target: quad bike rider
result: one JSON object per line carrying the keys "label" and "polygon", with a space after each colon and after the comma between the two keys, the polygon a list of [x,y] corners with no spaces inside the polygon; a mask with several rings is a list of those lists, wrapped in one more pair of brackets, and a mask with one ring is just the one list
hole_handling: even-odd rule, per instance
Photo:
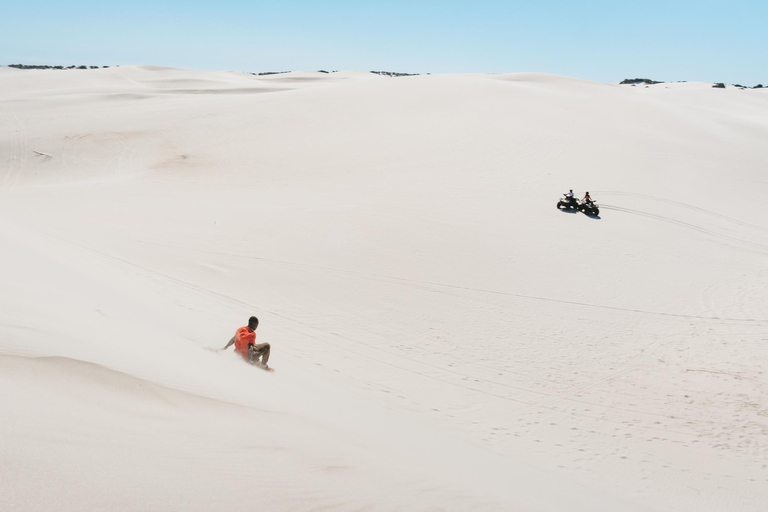
{"label": "quad bike rider", "polygon": [[564,198],[558,201],[557,206],[558,209],[564,208],[565,209],[579,209],[579,203],[574,196],[572,188],[568,193],[563,194]]}

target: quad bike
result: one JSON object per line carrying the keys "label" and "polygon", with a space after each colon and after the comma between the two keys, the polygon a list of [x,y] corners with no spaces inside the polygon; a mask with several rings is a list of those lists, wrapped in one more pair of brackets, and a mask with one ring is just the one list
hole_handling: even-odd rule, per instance
{"label": "quad bike", "polygon": [[583,202],[579,203],[579,210],[587,215],[594,216],[599,216],[599,208],[598,204],[590,200],[588,200]]}
{"label": "quad bike", "polygon": [[560,199],[557,204],[557,209],[574,210],[580,210],[580,205],[578,201],[575,197],[569,196],[564,196],[564,198]]}

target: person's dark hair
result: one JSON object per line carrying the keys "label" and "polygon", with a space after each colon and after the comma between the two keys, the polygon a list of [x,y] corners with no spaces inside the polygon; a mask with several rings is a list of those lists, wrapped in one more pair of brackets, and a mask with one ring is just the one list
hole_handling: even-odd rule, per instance
{"label": "person's dark hair", "polygon": [[254,316],[249,317],[248,326],[254,329],[258,326],[259,322],[258,318]]}

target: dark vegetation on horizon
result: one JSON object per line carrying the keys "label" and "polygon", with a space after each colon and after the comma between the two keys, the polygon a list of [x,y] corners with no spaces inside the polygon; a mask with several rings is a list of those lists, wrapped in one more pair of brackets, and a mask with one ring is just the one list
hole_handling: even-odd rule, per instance
{"label": "dark vegetation on horizon", "polygon": [[[45,70],[53,69],[58,70],[65,70],[77,69],[81,70],[90,69],[108,68],[111,66],[95,66],[77,65],[64,66],[58,65],[54,66],[48,65],[11,64],[6,67],[28,70],[30,69]],[[634,86],[642,84],[647,86],[666,83],[662,81],[656,81],[646,78],[636,78],[630,79],[628,78],[621,81],[619,85],[630,85]],[[419,73],[406,73],[386,71],[370,71],[370,73],[391,77],[415,76],[419,76]],[[292,71],[267,71],[269,72],[248,73],[255,76],[263,76],[290,73]],[[714,83],[713,88],[726,88],[725,82]],[[735,87],[742,89],[747,89],[751,87],[738,84],[731,84]],[[327,74],[339,72],[335,71],[319,70],[318,72]],[[757,84],[751,89],[761,89],[765,87],[761,84]]]}
{"label": "dark vegetation on horizon", "polygon": [[258,76],[271,75],[281,74],[290,73],[290,71],[275,71],[271,72],[249,73],[252,75]]}
{"label": "dark vegetation on horizon", "polygon": [[416,73],[417,74],[405,73],[392,72],[384,71],[370,71],[371,73],[380,75],[385,76],[393,77],[410,76],[417,76],[420,74]]}
{"label": "dark vegetation on horizon", "polygon": [[655,84],[664,83],[663,81],[656,81],[646,78],[636,78],[632,79],[625,79],[619,83],[622,85],[627,85],[627,84],[631,85],[642,84],[651,85]]}
{"label": "dark vegetation on horizon", "polygon": [[[83,65],[77,66],[73,65],[67,66],[36,65],[16,64],[11,64],[6,67],[9,67],[19,69],[36,69],[43,70],[54,69],[58,70],[69,69],[89,69],[108,68],[111,66],[87,66]],[[407,76],[418,76],[418,73],[405,73],[385,71],[369,71],[372,73],[384,76],[394,77]],[[269,72],[248,73],[255,76],[264,76],[289,73],[292,71],[267,71]],[[317,72],[329,74],[338,72],[338,70],[330,71],[324,70],[320,70]]]}
{"label": "dark vegetation on horizon", "polygon": [[[625,79],[620,82],[620,85],[630,85],[635,86],[639,84],[643,84],[647,86],[657,84],[662,84],[666,82],[660,81],[656,81],[646,78],[635,78],[633,79]],[[716,88],[726,88],[725,83],[716,83],[711,87]],[[733,86],[742,89],[746,89],[750,87],[745,86],[738,84],[732,84]],[[751,88],[755,89],[763,89],[763,84],[758,84]]]}
{"label": "dark vegetation on horizon", "polygon": [[9,67],[19,69],[44,69],[42,70],[51,69],[92,69],[105,68],[109,68],[109,66],[87,66],[83,65],[77,66],[74,65],[66,66],[35,65],[15,64],[11,64],[7,66]]}
{"label": "dark vegetation on horizon", "polygon": [[[376,74],[384,76],[394,77],[409,76],[418,76],[419,74],[406,73],[383,71],[370,71],[370,73]],[[291,71],[273,71],[271,72],[249,73],[257,76],[271,75],[288,73]],[[317,72],[326,74],[335,73],[339,71],[337,70],[332,71],[322,70],[322,69]]]}

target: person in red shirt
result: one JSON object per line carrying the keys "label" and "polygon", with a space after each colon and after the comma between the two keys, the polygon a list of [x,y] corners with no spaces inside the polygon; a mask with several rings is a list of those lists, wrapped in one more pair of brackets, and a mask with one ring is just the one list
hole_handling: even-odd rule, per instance
{"label": "person in red shirt", "polygon": [[235,345],[235,352],[241,356],[244,360],[261,368],[266,370],[270,370],[267,364],[270,354],[270,343],[255,344],[256,335],[255,331],[259,323],[258,317],[252,316],[249,319],[248,325],[238,328],[235,334],[228,343],[222,350],[226,350],[231,345]]}

